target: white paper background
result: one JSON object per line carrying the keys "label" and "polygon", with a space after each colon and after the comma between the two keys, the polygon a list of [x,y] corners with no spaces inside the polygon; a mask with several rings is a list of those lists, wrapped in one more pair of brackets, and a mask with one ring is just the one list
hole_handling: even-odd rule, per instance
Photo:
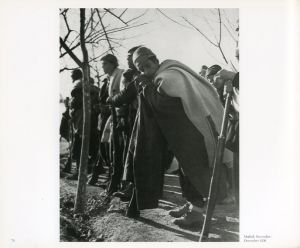
{"label": "white paper background", "polygon": [[[59,16],[59,7],[175,7],[179,8],[206,7],[217,7],[240,8],[240,51],[241,117],[240,196],[240,228],[241,242],[235,244],[187,243],[183,244],[165,243],[155,244],[155,246],[216,247],[261,247],[300,247],[299,228],[300,218],[299,147],[299,136],[300,89],[297,75],[299,71],[299,20],[300,8],[295,1],[257,1],[183,1],[151,1],[148,5],[144,2],[124,1],[48,1],[42,3],[38,1],[0,1],[0,117],[0,243],[0,247],[103,247],[121,245],[104,243],[59,243],[59,121],[59,62],[58,58]],[[243,243],[243,235],[251,234],[268,235],[272,237],[263,244]],[[153,247],[153,244],[134,243],[135,247]],[[131,243],[122,243],[122,247],[132,247]]]}

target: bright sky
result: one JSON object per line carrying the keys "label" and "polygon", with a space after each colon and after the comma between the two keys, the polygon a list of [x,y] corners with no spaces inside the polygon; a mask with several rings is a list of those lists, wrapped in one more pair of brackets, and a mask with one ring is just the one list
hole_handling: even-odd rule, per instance
{"label": "bright sky", "polygon": [[[171,21],[156,9],[149,9],[142,18],[137,23],[148,22],[149,24],[117,34],[119,38],[131,37],[122,41],[122,47],[118,48],[116,54],[121,68],[127,69],[127,64],[126,60],[127,52],[131,47],[138,45],[144,45],[150,48],[157,56],[160,61],[167,59],[175,59],[187,65],[197,72],[199,72],[202,65],[210,66],[214,64],[218,64],[224,68],[231,69],[231,64],[227,65],[222,58],[220,51],[206,40],[205,40],[201,34],[184,21],[183,17],[185,17],[205,34],[210,39],[215,42],[219,35],[219,21],[216,9],[161,9],[162,12],[172,19]],[[222,47],[227,59],[233,63],[236,68],[238,68],[237,62],[234,56],[236,44],[232,36],[237,40],[237,35],[235,29],[239,14],[238,9],[221,9],[221,13],[222,21],[226,24],[225,28],[222,24]],[[60,90],[63,97],[69,96],[72,85],[70,76],[71,71],[65,71],[60,74]],[[73,9],[69,18],[70,26],[75,27],[78,31],[79,23],[79,10]],[[144,12],[147,9],[129,9],[123,19],[128,20]],[[66,66],[71,67],[77,67],[67,54],[61,61],[61,67]],[[111,15],[106,15],[106,24],[113,26],[123,24]],[[61,18],[61,36],[64,37],[65,33],[64,23]],[[114,13],[121,13],[121,9],[113,9]],[[103,75],[101,63],[99,63],[100,75]],[[76,53],[80,59],[81,52],[79,48]],[[230,30],[231,34],[226,29]]]}

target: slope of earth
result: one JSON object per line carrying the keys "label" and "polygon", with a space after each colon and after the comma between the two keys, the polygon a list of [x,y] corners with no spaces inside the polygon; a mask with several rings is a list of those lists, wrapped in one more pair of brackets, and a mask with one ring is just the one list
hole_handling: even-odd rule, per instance
{"label": "slope of earth", "polygon": [[[184,200],[181,196],[181,190],[179,184],[178,176],[170,174],[165,174],[164,194],[159,203],[159,207],[155,209],[142,210],[139,218],[135,219],[129,218],[125,216],[125,211],[128,203],[121,202],[118,198],[105,198],[104,189],[98,186],[105,182],[105,177],[100,177],[97,186],[87,186],[87,203],[86,212],[81,215],[73,215],[73,209],[77,185],[77,181],[72,181],[65,178],[63,173],[60,180],[61,241],[79,241],[132,242],[190,242],[199,240],[199,235],[202,225],[185,228],[179,227],[172,222],[174,218],[168,215],[168,211],[184,204]],[[239,240],[239,231],[238,210],[233,203],[224,205],[217,205],[214,214],[211,224],[208,242],[233,242]],[[65,160],[67,151],[66,144],[61,143],[61,167]],[[106,210],[110,207],[110,211]]]}

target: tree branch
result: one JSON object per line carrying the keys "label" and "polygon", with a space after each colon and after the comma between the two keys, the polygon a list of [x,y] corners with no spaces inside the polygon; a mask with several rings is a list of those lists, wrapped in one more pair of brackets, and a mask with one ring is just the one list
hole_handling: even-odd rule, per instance
{"label": "tree branch", "polygon": [[98,16],[103,30],[107,41],[109,46],[112,53],[114,54],[113,47],[112,47],[108,36],[106,32],[105,28],[103,24],[102,19],[101,17],[98,9],[96,9],[97,11]]}
{"label": "tree branch", "polygon": [[79,67],[82,67],[82,63],[72,51],[73,50],[70,50],[68,46],[65,43],[61,37],[60,38],[60,43],[61,45],[70,56],[76,63]]}
{"label": "tree branch", "polygon": [[220,45],[221,44],[222,32],[222,22],[221,18],[220,9],[218,9],[219,23],[219,40],[218,44]]}
{"label": "tree branch", "polygon": [[225,23],[222,23],[225,28],[229,34],[231,38],[232,38],[234,42],[237,42],[237,40],[231,32]]}
{"label": "tree branch", "polygon": [[72,68],[65,67],[61,69],[60,69],[59,73],[60,71],[60,73],[66,70],[74,70],[79,68],[80,67]]}
{"label": "tree branch", "polygon": [[[71,48],[68,49],[71,51],[72,51],[76,48],[80,46],[80,42],[78,43],[74,46]],[[67,50],[66,52],[62,53],[60,56],[60,58],[64,57],[67,53],[68,54]]]}
{"label": "tree branch", "polygon": [[145,12],[138,16],[133,18],[126,22],[127,26],[128,24],[129,23],[145,15],[148,11],[148,8]]}
{"label": "tree branch", "polygon": [[213,46],[218,47],[218,44],[213,43],[205,34],[190,22],[184,17],[181,17],[188,23],[202,35],[207,41],[213,45]]}
{"label": "tree branch", "polygon": [[167,15],[161,10],[159,8],[155,9],[160,13],[166,18],[175,23],[181,26],[188,28],[191,28],[178,22],[171,18]]}
{"label": "tree branch", "polygon": [[121,18],[122,16],[128,9],[126,8],[121,14],[119,17]]}
{"label": "tree branch", "polygon": [[108,9],[104,8],[105,12],[106,11],[115,17],[119,20],[124,24],[127,26],[129,25],[124,21],[121,19],[123,18],[121,18],[112,12]]}

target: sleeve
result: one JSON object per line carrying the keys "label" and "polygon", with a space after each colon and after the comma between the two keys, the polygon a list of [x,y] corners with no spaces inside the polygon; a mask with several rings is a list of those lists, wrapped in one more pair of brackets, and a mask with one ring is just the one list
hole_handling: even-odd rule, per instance
{"label": "sleeve", "polygon": [[128,85],[125,89],[118,93],[114,96],[113,96],[112,100],[113,104],[117,107],[119,107],[124,104],[129,104],[133,102],[136,99],[137,95],[137,90],[135,86],[134,82],[132,82],[128,84]]}

